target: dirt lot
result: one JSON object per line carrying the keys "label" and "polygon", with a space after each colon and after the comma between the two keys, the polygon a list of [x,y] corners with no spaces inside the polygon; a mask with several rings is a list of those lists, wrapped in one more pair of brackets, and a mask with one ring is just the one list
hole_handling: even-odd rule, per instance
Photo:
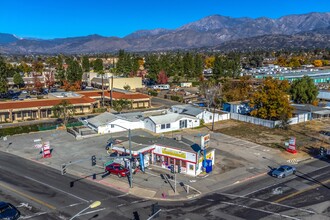
{"label": "dirt lot", "polygon": [[[288,130],[278,129],[272,129],[261,126],[251,124],[233,120],[228,120],[216,123],[215,132],[219,132],[242,139],[244,139],[255,143],[274,148],[278,148],[285,151],[285,143],[292,137],[296,137],[296,142],[298,150],[303,151],[311,155],[315,155],[318,151],[319,147],[322,146],[326,148],[330,148],[330,137],[320,134],[320,131],[330,131],[330,120],[318,120],[310,121],[305,124],[303,123],[296,125],[290,126]],[[209,128],[212,126],[208,126]]]}

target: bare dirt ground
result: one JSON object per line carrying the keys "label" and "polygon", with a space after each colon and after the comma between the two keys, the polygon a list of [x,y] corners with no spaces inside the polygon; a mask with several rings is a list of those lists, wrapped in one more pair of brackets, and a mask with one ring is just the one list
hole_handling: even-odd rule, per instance
{"label": "bare dirt ground", "polygon": [[[330,131],[330,119],[322,119],[324,120],[317,119],[319,120],[308,121],[308,122],[290,126],[288,130],[278,129],[273,129],[248,123],[232,120],[222,121],[215,123],[214,131],[219,132],[242,139],[246,140],[262,145],[283,150],[285,150],[285,143],[292,137],[296,137],[296,144],[298,151],[306,153],[314,157],[319,151],[319,147],[330,148],[330,136],[321,135],[320,131]],[[205,127],[210,130],[213,127],[209,124]]]}

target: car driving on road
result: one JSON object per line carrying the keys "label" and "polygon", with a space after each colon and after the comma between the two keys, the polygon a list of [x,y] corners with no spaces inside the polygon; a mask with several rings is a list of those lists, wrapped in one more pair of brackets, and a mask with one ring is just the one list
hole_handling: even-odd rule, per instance
{"label": "car driving on road", "polygon": [[295,174],[296,170],[296,168],[292,166],[284,165],[281,166],[272,171],[271,175],[274,177],[281,178],[283,178],[292,174]]}

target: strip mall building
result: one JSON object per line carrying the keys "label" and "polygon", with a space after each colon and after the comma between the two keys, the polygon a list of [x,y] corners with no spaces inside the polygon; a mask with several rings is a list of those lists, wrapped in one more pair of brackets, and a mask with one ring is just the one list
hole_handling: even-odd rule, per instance
{"label": "strip mall building", "polygon": [[[100,108],[100,100],[102,96],[102,90],[92,90],[94,91],[70,92],[61,92],[51,93],[47,96],[42,99],[28,99],[21,101],[4,101],[0,102],[0,123],[31,120],[38,120],[50,118],[54,117],[52,110],[53,106],[59,104],[63,100],[67,100],[74,108],[75,114],[81,115],[85,114],[89,114],[93,113],[95,108]],[[113,91],[113,100],[124,99],[129,100],[132,104],[132,108],[150,108],[150,97],[144,94],[138,93],[129,93],[117,91]],[[110,96],[110,92],[105,92],[105,96]]]}

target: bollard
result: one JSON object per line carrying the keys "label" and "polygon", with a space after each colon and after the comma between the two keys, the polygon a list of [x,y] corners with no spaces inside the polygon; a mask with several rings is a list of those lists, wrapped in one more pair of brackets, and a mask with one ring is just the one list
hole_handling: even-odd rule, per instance
{"label": "bollard", "polygon": [[94,175],[92,177],[94,181],[96,178],[96,174],[92,174]]}
{"label": "bollard", "polygon": [[162,193],[162,198],[166,199],[166,194],[164,193]]}

